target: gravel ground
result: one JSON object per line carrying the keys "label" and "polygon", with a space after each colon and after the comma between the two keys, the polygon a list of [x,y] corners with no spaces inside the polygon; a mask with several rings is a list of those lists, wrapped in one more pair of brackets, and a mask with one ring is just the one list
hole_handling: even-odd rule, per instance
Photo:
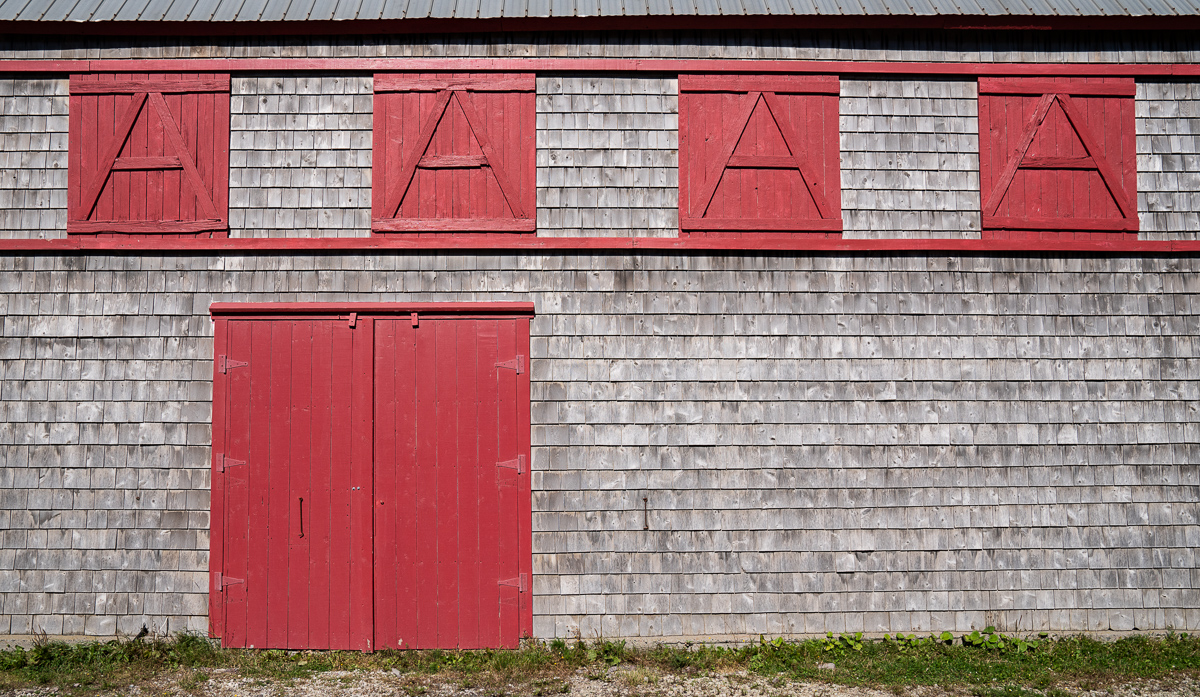
{"label": "gravel ground", "polygon": [[[766,678],[741,672],[707,676],[664,675],[649,669],[621,665],[605,672],[584,669],[562,677],[537,680],[525,685],[473,682],[474,678],[427,677],[388,672],[324,672],[309,678],[285,681],[241,676],[234,670],[187,671],[137,686],[129,685],[105,694],[139,697],[557,697],[564,695],[576,697],[834,697],[1007,697],[1005,693],[933,687],[887,690],[788,681],[781,678]],[[1098,690],[1062,689],[1049,693],[1054,697],[1200,697],[1200,681],[1186,678],[1171,682],[1142,681],[1110,686]],[[14,697],[64,697],[71,692],[45,688],[15,690]],[[1041,697],[1038,691],[1007,693],[1015,697]]]}

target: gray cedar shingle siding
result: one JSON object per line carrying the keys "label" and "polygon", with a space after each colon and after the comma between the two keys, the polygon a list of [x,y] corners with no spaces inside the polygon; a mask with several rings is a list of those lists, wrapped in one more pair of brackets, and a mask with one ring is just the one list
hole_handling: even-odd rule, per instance
{"label": "gray cedar shingle siding", "polygon": [[678,81],[672,77],[636,77],[592,76],[538,78],[537,83],[537,214],[538,236],[678,236]]}
{"label": "gray cedar shingle siding", "polygon": [[[205,627],[211,346],[207,308],[212,301],[534,301],[531,344],[535,635],[710,635],[858,630],[917,631],[995,626],[1009,631],[1200,628],[1194,552],[1200,537],[1198,446],[1200,261],[1194,258],[862,256],[384,255],[331,256],[50,256],[1,258],[0,449],[0,630],[78,633]],[[642,531],[641,496],[649,498],[651,532]]]}
{"label": "gray cedar shingle siding", "polygon": [[370,235],[372,138],[372,78],[347,75],[293,75],[236,76],[231,82],[230,237],[349,237]]}
{"label": "gray cedar shingle siding", "polygon": [[66,79],[0,79],[0,223],[0,238],[52,238],[65,236],[67,195],[68,84]]}
{"label": "gray cedar shingle siding", "polygon": [[1200,82],[1143,82],[1138,84],[1136,111],[1138,167],[1138,203],[1142,239],[1200,239]]}
{"label": "gray cedar shingle siding", "polygon": [[980,238],[980,216],[977,87],[975,80],[943,81],[841,80],[840,118],[842,177],[842,202],[845,238]]}

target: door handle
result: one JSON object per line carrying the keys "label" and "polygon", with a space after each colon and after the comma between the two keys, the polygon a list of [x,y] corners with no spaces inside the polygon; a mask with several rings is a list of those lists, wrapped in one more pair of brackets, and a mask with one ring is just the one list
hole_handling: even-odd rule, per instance
{"label": "door handle", "polygon": [[303,504],[304,500],[303,497],[299,497],[299,518],[300,528],[299,537],[302,538],[304,537],[304,515]]}

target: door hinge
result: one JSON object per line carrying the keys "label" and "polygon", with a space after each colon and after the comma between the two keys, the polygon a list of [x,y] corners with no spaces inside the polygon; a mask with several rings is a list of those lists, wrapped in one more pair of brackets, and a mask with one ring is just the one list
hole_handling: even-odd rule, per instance
{"label": "door hinge", "polygon": [[528,574],[522,573],[517,577],[499,581],[498,585],[502,586],[517,587],[519,592],[523,593],[528,590]]}
{"label": "door hinge", "polygon": [[223,354],[218,356],[218,369],[220,373],[225,374],[230,369],[248,366],[248,362],[230,359],[225,355]]}
{"label": "door hinge", "polygon": [[244,579],[239,579],[225,576],[220,572],[215,572],[215,580],[214,578],[215,590],[218,592],[223,592],[225,588],[231,585],[244,584]]}
{"label": "door hinge", "polygon": [[496,367],[511,369],[515,370],[517,374],[521,374],[525,372],[525,356],[518,354],[514,359],[507,361],[496,363]]}
{"label": "door hinge", "polygon": [[226,468],[241,465],[247,465],[246,461],[242,461],[229,458],[225,455],[221,454],[218,459],[218,465],[217,469],[219,473],[225,473]]}
{"label": "door hinge", "polygon": [[515,470],[519,474],[524,474],[526,470],[525,464],[526,460],[524,455],[519,455],[516,459],[498,462],[496,467],[506,468]]}

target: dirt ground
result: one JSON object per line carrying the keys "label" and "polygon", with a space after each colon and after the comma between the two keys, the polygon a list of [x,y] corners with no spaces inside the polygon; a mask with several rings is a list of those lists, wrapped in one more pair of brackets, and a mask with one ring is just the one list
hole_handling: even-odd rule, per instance
{"label": "dirt ground", "polygon": [[[218,669],[177,673],[145,684],[118,686],[107,694],[140,697],[554,697],[565,694],[574,697],[998,697],[1044,697],[1040,691],[923,687],[904,689],[871,689],[819,683],[792,682],[781,678],[766,678],[741,672],[706,676],[686,676],[659,673],[645,668],[620,666],[604,671],[582,669],[562,677],[537,680],[521,685],[482,681],[472,677],[450,680],[443,676],[430,677],[380,671],[324,672],[308,678],[285,681],[243,676],[234,670]],[[1048,693],[1045,697],[1200,697],[1200,681],[1185,679],[1173,682],[1138,681],[1091,691],[1059,688]],[[46,697],[71,693],[50,688],[31,688],[11,693],[18,697]]]}

